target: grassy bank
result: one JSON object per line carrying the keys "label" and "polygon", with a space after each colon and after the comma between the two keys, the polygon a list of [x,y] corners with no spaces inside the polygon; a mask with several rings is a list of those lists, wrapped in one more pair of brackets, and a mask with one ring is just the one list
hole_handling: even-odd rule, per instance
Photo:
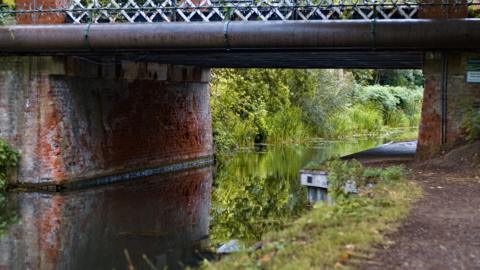
{"label": "grassy bank", "polygon": [[373,250],[372,245],[384,241],[384,234],[393,231],[407,214],[411,204],[420,194],[420,190],[417,186],[406,180],[404,175],[398,167],[385,170],[369,169],[362,172],[362,180],[375,178],[377,183],[373,189],[363,189],[358,196],[349,198],[338,195],[334,206],[327,206],[323,204],[316,204],[313,209],[291,224],[286,225],[284,229],[266,234],[262,241],[262,248],[255,250],[247,250],[225,257],[220,262],[206,263],[202,266],[207,269],[316,269],[349,268],[360,260],[369,256]]}

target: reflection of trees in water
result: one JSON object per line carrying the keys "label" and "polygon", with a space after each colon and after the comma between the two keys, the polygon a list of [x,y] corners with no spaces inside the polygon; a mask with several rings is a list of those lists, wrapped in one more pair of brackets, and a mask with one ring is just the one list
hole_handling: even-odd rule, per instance
{"label": "reflection of trees in water", "polygon": [[9,227],[17,221],[17,217],[15,207],[13,203],[8,199],[8,194],[6,193],[0,193],[0,236],[1,238],[5,234]]}
{"label": "reflection of trees in water", "polygon": [[215,186],[212,197],[212,225],[210,233],[213,243],[222,242],[234,238],[249,242],[253,242],[261,238],[262,234],[267,230],[279,229],[288,220],[302,212],[306,203],[304,191],[299,184],[297,180],[298,171],[306,157],[302,150],[291,147],[274,148],[264,153],[249,152],[239,153],[234,157],[223,162],[219,169],[215,181]]}
{"label": "reflection of trees in water", "polygon": [[354,153],[383,143],[384,139],[369,139],[367,140],[355,140],[328,142],[319,143],[309,147],[299,146],[289,146],[273,147],[264,152],[256,152],[250,151],[238,153],[234,156],[226,159],[220,159],[214,183],[214,188],[212,196],[212,219],[210,232],[212,243],[216,244],[233,239],[238,239],[250,244],[259,240],[266,231],[281,229],[285,224],[302,213],[307,203],[306,198],[306,190],[299,184],[299,170],[311,161],[323,161],[331,157]]}

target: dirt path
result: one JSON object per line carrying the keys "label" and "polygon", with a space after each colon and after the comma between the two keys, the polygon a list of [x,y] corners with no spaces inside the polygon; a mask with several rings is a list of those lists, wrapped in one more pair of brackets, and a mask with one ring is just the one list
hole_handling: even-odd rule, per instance
{"label": "dirt path", "polygon": [[415,204],[409,216],[397,232],[387,237],[390,241],[390,246],[381,246],[372,260],[365,262],[359,269],[430,269],[434,270],[447,269],[480,269],[480,170],[476,169],[456,171],[456,173],[442,172],[436,169],[415,169],[414,180],[420,184],[424,190],[424,197]]}

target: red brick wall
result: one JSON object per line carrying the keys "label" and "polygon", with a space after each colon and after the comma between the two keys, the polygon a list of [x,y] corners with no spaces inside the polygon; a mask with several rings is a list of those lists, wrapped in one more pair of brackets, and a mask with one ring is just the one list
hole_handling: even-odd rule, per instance
{"label": "red brick wall", "polygon": [[[462,110],[464,101],[476,95],[474,89],[479,86],[466,83],[466,57],[471,54],[451,53],[445,52],[448,64],[447,69],[447,99],[446,120],[442,122],[442,89],[444,74],[444,63],[442,52],[425,52],[423,72],[425,80],[423,102],[419,132],[417,155],[418,158],[423,159],[435,156],[440,154],[451,147],[464,141],[463,131],[460,126],[463,116]],[[433,6],[423,6],[419,11],[418,17],[424,19],[438,19],[461,18],[467,17],[467,9],[466,5],[461,5],[445,7],[441,5],[445,2],[441,0],[435,0]],[[445,132],[442,136],[442,123],[446,123]]]}
{"label": "red brick wall", "polygon": [[[33,13],[17,14],[16,18],[17,24],[56,24],[65,22],[65,12],[51,12],[49,13]],[[42,10],[57,9],[68,8],[70,0],[16,0],[16,10],[33,10],[44,9]]]}
{"label": "red brick wall", "polygon": [[445,0],[430,0],[425,3],[432,3],[435,5],[425,5],[420,8],[418,13],[418,17],[424,19],[440,19],[459,18],[463,18],[467,17],[468,10],[467,9],[467,0],[460,1],[464,4],[453,5],[454,1],[450,1],[450,5],[448,7],[444,6]]}
{"label": "red brick wall", "polygon": [[33,57],[5,57],[0,68],[0,137],[5,138],[22,153],[16,181],[20,183],[45,184],[59,184],[67,182],[135,171],[206,157],[213,155],[211,122],[208,90],[209,70],[193,67],[171,66],[149,63],[124,62],[123,64],[97,65],[69,58]]}
{"label": "red brick wall", "polygon": [[444,53],[447,59],[446,94],[445,136],[442,143],[442,92],[444,65],[442,53],[438,52],[436,53],[430,52],[425,54],[423,72],[425,80],[424,96],[419,134],[417,154],[418,158],[428,158],[439,154],[455,146],[465,142],[465,135],[461,125],[466,110],[475,103],[480,101],[480,83],[466,83],[467,63],[469,58],[480,58],[480,53],[470,53],[452,52]]}

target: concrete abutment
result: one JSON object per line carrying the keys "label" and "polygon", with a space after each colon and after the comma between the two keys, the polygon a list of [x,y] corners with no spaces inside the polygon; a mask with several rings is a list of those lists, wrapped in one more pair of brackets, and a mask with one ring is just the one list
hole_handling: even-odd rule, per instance
{"label": "concrete abutment", "polygon": [[2,57],[0,68],[0,137],[6,140],[21,153],[17,174],[10,180],[12,184],[53,186],[72,185],[94,179],[89,185],[107,183],[210,163],[213,152],[211,122],[208,91],[210,70],[204,68],[123,61],[117,62],[112,59],[97,59],[100,63],[77,57],[42,57]]}

